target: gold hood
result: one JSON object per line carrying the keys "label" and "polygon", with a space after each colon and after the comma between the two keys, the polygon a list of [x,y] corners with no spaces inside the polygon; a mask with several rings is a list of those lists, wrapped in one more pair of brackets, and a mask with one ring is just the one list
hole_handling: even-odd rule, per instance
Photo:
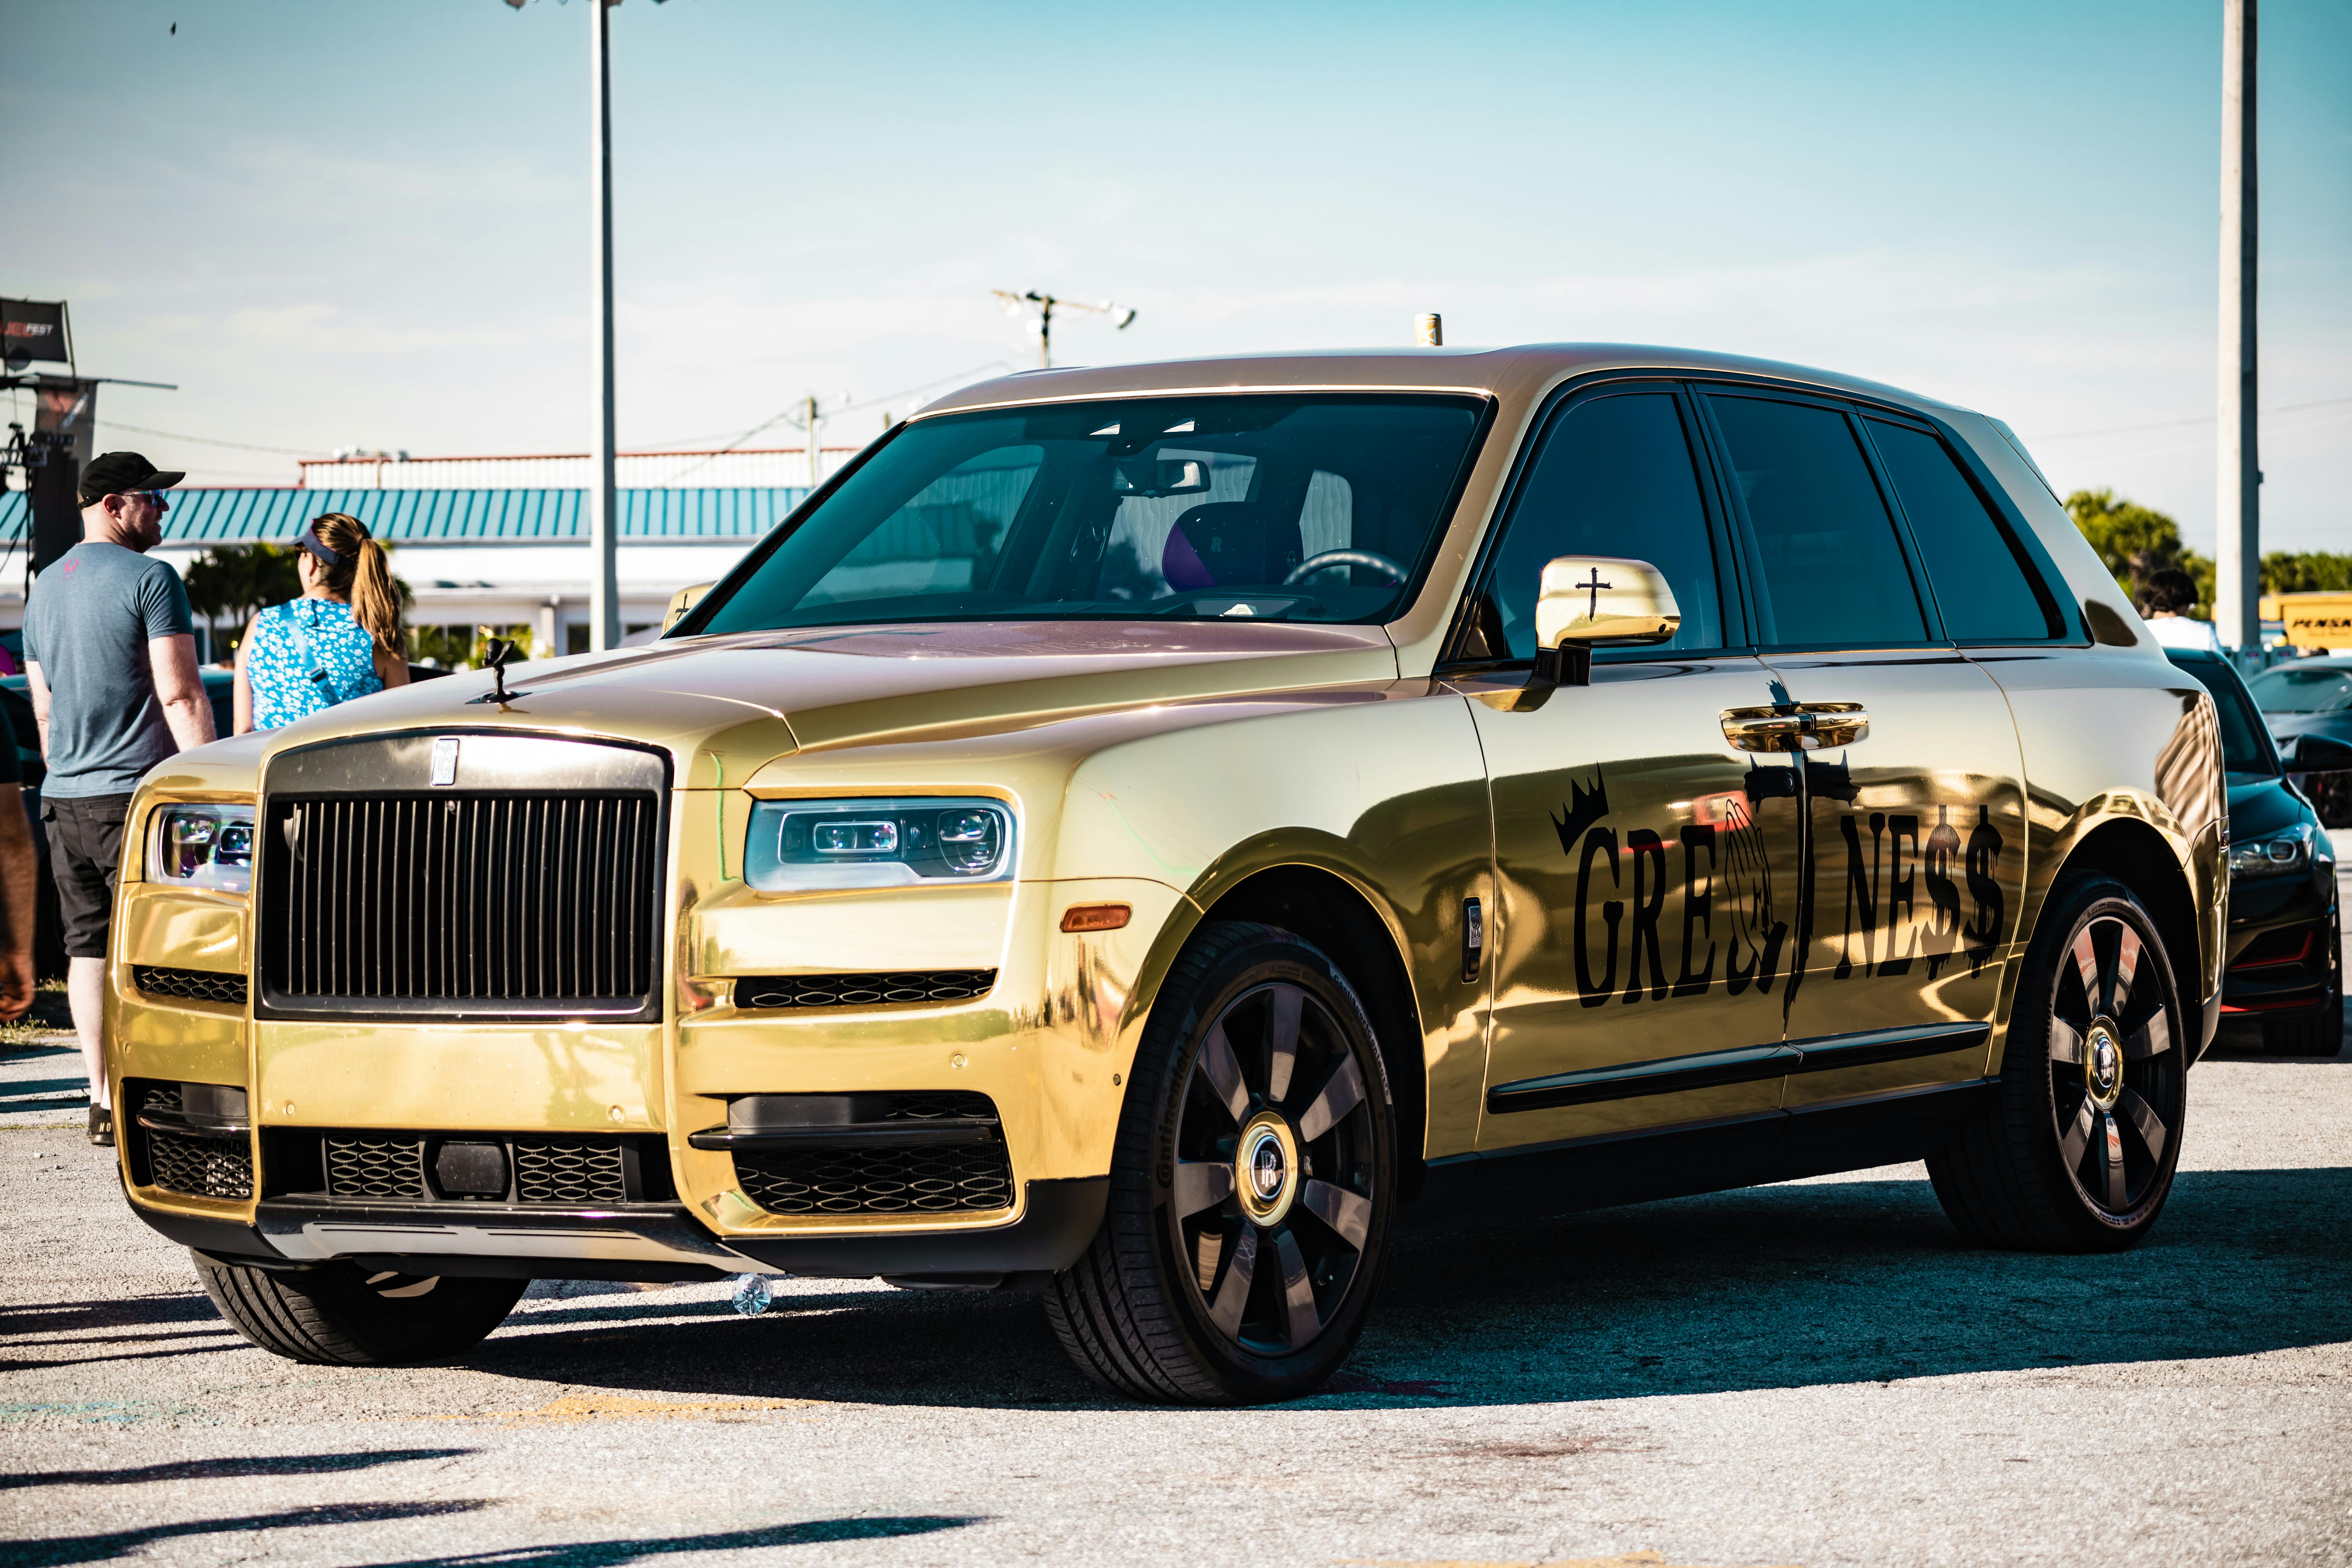
{"label": "gold hood", "polygon": [[[488,675],[469,671],[362,699],[291,725],[268,738],[267,752],[347,736],[422,729],[514,729],[633,741],[669,750],[685,788],[741,784],[763,763],[797,752],[1019,729],[1078,714],[1244,693],[1394,679],[1394,647],[1379,626],[1092,621],[924,624],[735,634],[509,667],[507,702],[495,701]],[[254,758],[249,740],[221,744]],[[210,747],[183,759],[200,767]]]}

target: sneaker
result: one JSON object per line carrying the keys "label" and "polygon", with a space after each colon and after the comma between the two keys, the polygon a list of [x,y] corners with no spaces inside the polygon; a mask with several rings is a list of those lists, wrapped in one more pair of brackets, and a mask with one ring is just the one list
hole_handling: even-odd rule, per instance
{"label": "sneaker", "polygon": [[115,1140],[111,1110],[106,1108],[92,1106],[89,1111],[89,1141],[93,1146],[114,1147]]}

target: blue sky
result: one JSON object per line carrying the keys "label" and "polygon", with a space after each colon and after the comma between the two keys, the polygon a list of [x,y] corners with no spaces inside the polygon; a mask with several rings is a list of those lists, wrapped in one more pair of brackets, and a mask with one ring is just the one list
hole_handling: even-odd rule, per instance
{"label": "blue sky", "polygon": [[[1034,352],[991,288],[1115,296],[1141,312],[1128,331],[1072,317],[1056,335],[1064,363],[1407,341],[1416,310],[1443,310],[1450,342],[1626,340],[1715,347],[1849,370],[2002,415],[2024,434],[2061,487],[2106,484],[2173,512],[2209,546],[2214,498],[2210,424],[2214,397],[2220,4],[2073,5],[808,5],[793,0],[631,0],[614,14],[622,442],[720,445],[812,390],[869,405],[831,426],[827,439],[862,439],[912,396]],[[590,427],[585,1],[404,0],[399,5],[122,0],[72,5],[0,6],[0,108],[16,157],[0,241],[0,292],[71,300],[83,371],[181,383],[178,393],[106,389],[102,437],[223,482],[289,480],[292,457],[147,435],[128,427],[315,453],[354,444],[437,454],[584,449]],[[2336,0],[2272,0],[2263,8],[2263,395],[2267,422],[2264,515],[2269,547],[2352,549],[2352,7]]]}

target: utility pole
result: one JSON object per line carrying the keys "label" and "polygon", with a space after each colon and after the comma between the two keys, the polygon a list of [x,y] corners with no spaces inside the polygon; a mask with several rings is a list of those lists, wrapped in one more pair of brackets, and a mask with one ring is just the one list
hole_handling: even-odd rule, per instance
{"label": "utility pole", "polygon": [[2235,655],[2260,658],[2260,533],[2257,394],[2257,0],[2223,0],[2223,32],[2217,437],[2217,630],[2221,642]]}
{"label": "utility pole", "polygon": [[808,481],[812,490],[822,483],[821,455],[819,434],[820,415],[818,398],[813,393],[803,399],[802,412],[807,440]]}
{"label": "utility pole", "polygon": [[1008,314],[1021,314],[1024,306],[1034,305],[1038,312],[1039,368],[1051,368],[1051,333],[1054,312],[1059,308],[1071,308],[1111,316],[1115,330],[1123,330],[1136,319],[1136,310],[1109,301],[1094,301],[1066,299],[1034,289],[1018,292],[992,289],[992,293]]}
{"label": "utility pole", "polygon": [[615,500],[615,402],[609,74],[608,0],[589,0],[592,33],[592,182],[594,195],[593,253],[597,316],[596,378],[600,402],[588,503],[590,544],[593,559],[590,595],[590,646],[593,652],[616,647],[621,637],[617,578]]}

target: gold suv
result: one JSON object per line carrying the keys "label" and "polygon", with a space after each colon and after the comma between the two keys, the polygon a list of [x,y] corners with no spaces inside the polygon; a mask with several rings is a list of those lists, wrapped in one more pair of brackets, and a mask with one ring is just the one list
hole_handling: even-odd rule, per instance
{"label": "gold suv", "polygon": [[531,1277],[670,1281],[781,1273],[1036,1292],[1081,1368],[1135,1398],[1224,1404],[1304,1394],[1348,1355],[1400,1224],[1624,1202],[1924,1158],[1951,1220],[1977,1243],[2071,1252],[2132,1245],[2165,1204],[2183,1130],[2186,1070],[2214,1031],[2228,887],[2221,769],[2211,700],[2162,656],[2004,426],[1875,384],[1748,359],[1610,345],[1265,357],[1019,374],[967,389],[904,423],[784,521],[654,646],[424,683],[181,756],[143,781],[126,845],[108,1015],[124,1184],[138,1215],[186,1246],[222,1312],[254,1342],[296,1359],[378,1364],[452,1355],[494,1329]]}

